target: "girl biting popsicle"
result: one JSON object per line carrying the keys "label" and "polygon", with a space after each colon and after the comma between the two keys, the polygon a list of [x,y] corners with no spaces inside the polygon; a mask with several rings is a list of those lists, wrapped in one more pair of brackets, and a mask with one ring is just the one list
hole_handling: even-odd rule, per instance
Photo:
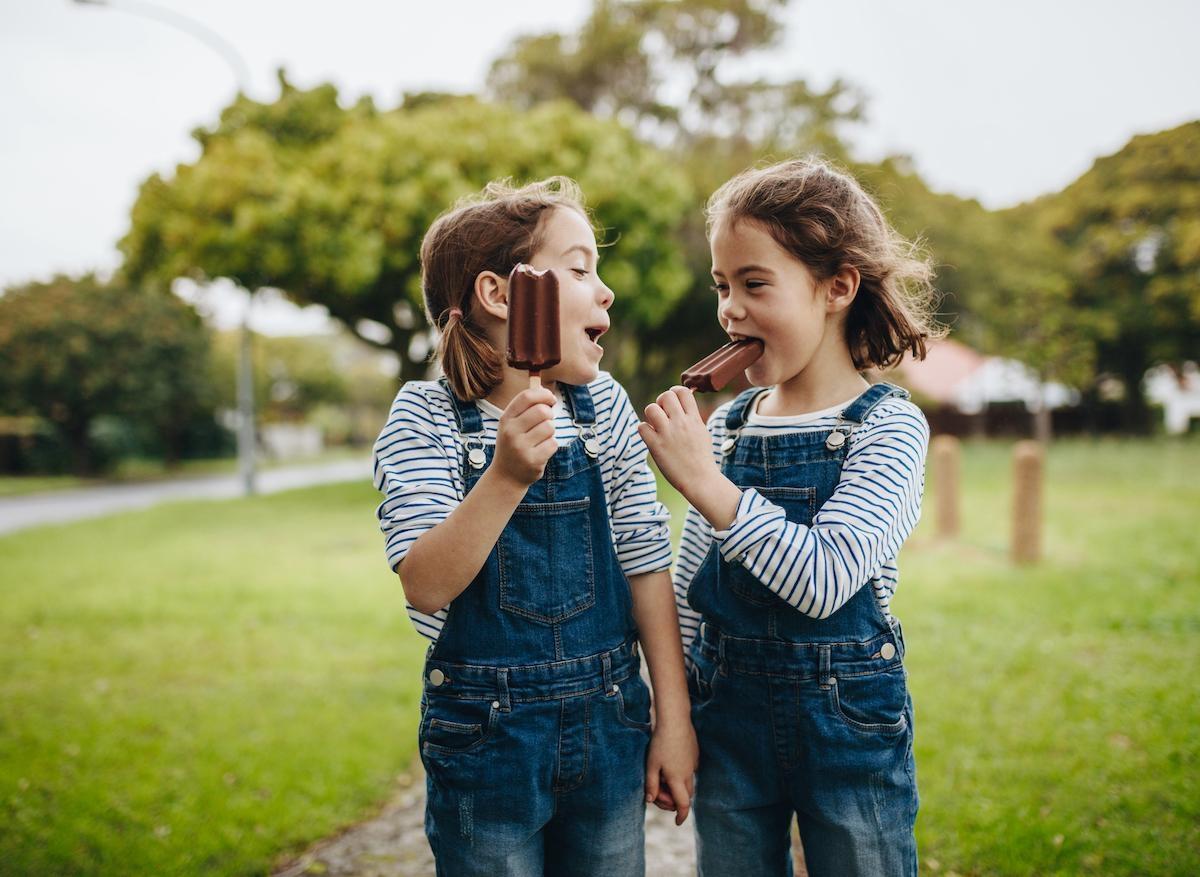
{"label": "girl biting popsicle", "polygon": [[931,271],[853,178],[817,159],[803,159],[744,172],[725,184],[709,199],[708,222],[717,317],[731,339],[730,346],[684,374],[689,383],[711,389],[740,368],[753,386],[702,422],[690,388],[674,387],[646,409],[641,432],[661,470],[690,502],[674,579],[689,657],[693,718],[701,749],[695,804],[699,866],[703,875],[789,875],[790,824],[797,821],[810,877],[916,875],[917,861],[913,828],[917,809],[911,705],[903,659],[906,644],[890,603],[898,582],[897,554],[919,517],[928,434],[927,422],[904,390],[887,383],[868,384],[861,372],[895,364],[906,351],[924,357],[926,339],[937,334],[928,315]]}

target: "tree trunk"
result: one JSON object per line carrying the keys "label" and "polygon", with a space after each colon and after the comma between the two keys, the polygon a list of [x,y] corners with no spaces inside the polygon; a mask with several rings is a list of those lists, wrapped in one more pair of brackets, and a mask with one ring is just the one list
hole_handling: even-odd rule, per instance
{"label": "tree trunk", "polygon": [[87,477],[94,474],[94,460],[88,434],[90,425],[86,422],[69,424],[63,427],[63,433],[71,450],[72,468],[74,474],[81,477]]}

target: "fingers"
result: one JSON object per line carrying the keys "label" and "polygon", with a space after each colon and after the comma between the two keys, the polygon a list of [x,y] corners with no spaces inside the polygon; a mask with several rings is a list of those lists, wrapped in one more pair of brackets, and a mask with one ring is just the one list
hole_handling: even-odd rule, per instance
{"label": "fingers", "polygon": [[652,403],[644,409],[645,420],[655,431],[660,432],[668,428],[669,422],[667,415],[662,407],[656,403]]}
{"label": "fingers", "polygon": [[554,415],[552,406],[540,402],[531,404],[518,415],[513,417],[508,414],[511,408],[505,412],[511,430],[518,435],[528,433],[542,424],[549,423],[553,429]]}
{"label": "fingers", "polygon": [[656,802],[660,793],[660,770],[655,766],[648,766],[646,773],[646,795],[645,799],[647,803]]}
{"label": "fingers", "polygon": [[660,394],[656,401],[668,418],[674,419],[683,417],[682,403],[677,393],[672,390],[668,390]]}
{"label": "fingers", "polygon": [[552,392],[544,388],[523,390],[514,397],[505,408],[504,414],[510,419],[515,419],[519,418],[534,406],[542,405],[552,412],[553,407],[557,400]]}
{"label": "fingers", "polygon": [[669,776],[665,778],[676,807],[675,825],[681,825],[686,820],[691,808],[691,797],[687,782],[682,778]]}
{"label": "fingers", "polygon": [[685,416],[691,416],[700,417],[699,410],[695,400],[695,392],[689,388],[677,385],[671,388],[678,399]]}

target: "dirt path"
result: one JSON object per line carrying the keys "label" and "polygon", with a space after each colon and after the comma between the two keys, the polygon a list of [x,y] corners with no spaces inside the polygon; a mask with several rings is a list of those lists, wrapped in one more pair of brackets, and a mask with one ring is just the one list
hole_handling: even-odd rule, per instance
{"label": "dirt path", "polygon": [[[330,877],[427,877],[434,874],[434,863],[423,831],[425,777],[418,773],[406,777],[399,792],[377,816],[315,845],[296,860],[275,872],[274,877],[300,877],[310,875],[326,875]],[[647,809],[646,834],[647,877],[690,877],[695,874],[694,836],[690,821],[678,829],[673,822],[673,815],[651,807]],[[801,856],[796,863],[796,877],[806,877]]]}

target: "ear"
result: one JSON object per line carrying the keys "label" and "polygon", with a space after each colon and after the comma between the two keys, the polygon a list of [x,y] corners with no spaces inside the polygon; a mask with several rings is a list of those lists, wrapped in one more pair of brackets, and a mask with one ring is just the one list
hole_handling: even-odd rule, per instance
{"label": "ear", "polygon": [[826,308],[828,314],[836,314],[846,311],[854,301],[860,284],[860,275],[857,269],[851,266],[843,266],[827,281]]}
{"label": "ear", "polygon": [[492,271],[483,271],[476,277],[474,285],[474,295],[477,305],[490,315],[502,321],[507,321],[508,315],[507,292],[507,281]]}

